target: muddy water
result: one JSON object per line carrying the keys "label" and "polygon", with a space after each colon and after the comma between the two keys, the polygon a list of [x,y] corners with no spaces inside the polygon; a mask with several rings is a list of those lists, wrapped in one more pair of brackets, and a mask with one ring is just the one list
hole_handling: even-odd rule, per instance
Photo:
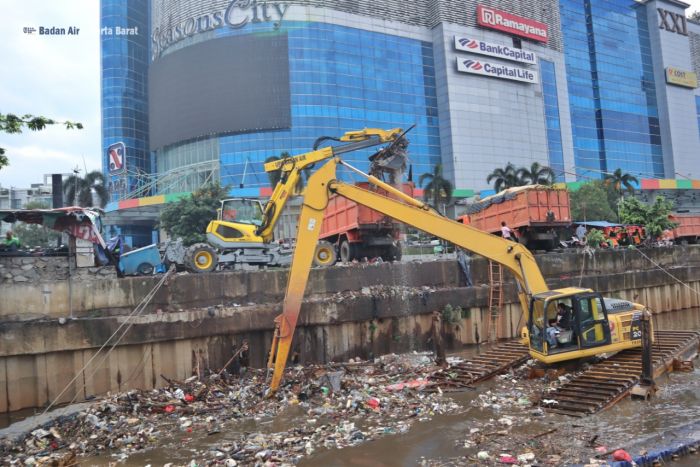
{"label": "muddy water", "polygon": [[[644,449],[651,450],[660,443],[670,443],[686,426],[700,419],[700,369],[696,368],[694,372],[672,374],[657,381],[660,389],[655,399],[648,403],[625,400],[611,409],[595,416],[577,419],[551,414],[536,416],[530,407],[504,407],[498,408],[478,406],[479,396],[489,391],[508,394],[516,399],[525,391],[540,385],[542,381],[516,382],[508,378],[498,378],[477,386],[476,390],[459,393],[450,396],[467,410],[459,415],[436,416],[429,421],[414,424],[408,432],[400,435],[391,435],[350,448],[330,450],[320,448],[313,454],[302,461],[301,466],[394,466],[417,465],[423,462],[429,465],[461,465],[472,463],[477,451],[482,450],[485,446],[464,446],[472,428],[479,427],[483,432],[494,431],[494,421],[505,415],[513,417],[514,422],[511,433],[517,433],[520,439],[528,439],[552,429],[557,431],[542,438],[553,446],[567,446],[568,460],[586,461],[597,453],[584,442],[597,436],[598,443],[609,449],[626,448],[634,456]],[[206,435],[191,434],[186,437],[176,431],[170,434],[163,432],[156,448],[129,457],[122,465],[162,465],[170,461],[180,465],[205,458],[204,453],[227,441],[227,432]],[[274,432],[287,429],[305,415],[297,408],[273,419],[260,419],[227,425],[228,430],[253,432],[257,431]],[[700,330],[700,309],[658,315],[655,321],[657,329]],[[505,452],[515,455],[525,452],[529,446],[504,436],[487,446],[492,455]],[[82,465],[107,465],[116,459],[106,455],[84,460]],[[696,455],[672,464],[681,466],[700,465],[700,455]],[[465,354],[475,353],[477,348],[470,348]]]}

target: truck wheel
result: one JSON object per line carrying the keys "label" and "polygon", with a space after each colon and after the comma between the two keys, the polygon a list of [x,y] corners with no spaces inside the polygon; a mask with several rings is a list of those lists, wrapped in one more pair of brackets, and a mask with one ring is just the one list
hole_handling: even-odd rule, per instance
{"label": "truck wheel", "polygon": [[211,272],[216,268],[218,260],[218,256],[215,250],[210,245],[203,243],[199,243],[189,247],[185,256],[185,266],[192,272]]}
{"label": "truck wheel", "polygon": [[154,268],[152,264],[144,262],[144,263],[139,264],[137,268],[137,272],[142,275],[149,275],[153,274]]}
{"label": "truck wheel", "polygon": [[335,248],[332,244],[326,241],[319,241],[316,248],[314,256],[314,264],[320,267],[328,267],[333,265],[337,260],[337,256]]}
{"label": "truck wheel", "polygon": [[356,254],[356,250],[355,246],[346,240],[343,240],[340,245],[340,258],[342,262],[346,263],[350,262],[355,258]]}

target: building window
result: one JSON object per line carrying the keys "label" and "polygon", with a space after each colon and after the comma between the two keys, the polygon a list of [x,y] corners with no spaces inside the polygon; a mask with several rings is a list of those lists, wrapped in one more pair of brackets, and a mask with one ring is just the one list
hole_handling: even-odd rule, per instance
{"label": "building window", "polygon": [[560,120],[556,79],[556,74],[554,63],[546,60],[541,59],[540,64],[542,80],[542,88],[544,100],[545,119],[548,149],[549,165],[555,174],[555,180],[560,181],[564,180],[564,173],[563,148],[561,138]]}

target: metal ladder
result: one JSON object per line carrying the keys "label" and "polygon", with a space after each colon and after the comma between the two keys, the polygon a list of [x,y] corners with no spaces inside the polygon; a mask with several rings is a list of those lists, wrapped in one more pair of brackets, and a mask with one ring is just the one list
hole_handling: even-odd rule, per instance
{"label": "metal ladder", "polygon": [[489,278],[490,284],[489,307],[489,319],[487,322],[487,338],[489,342],[497,339],[497,326],[500,320],[502,314],[503,304],[503,272],[502,265],[493,261],[489,261]]}

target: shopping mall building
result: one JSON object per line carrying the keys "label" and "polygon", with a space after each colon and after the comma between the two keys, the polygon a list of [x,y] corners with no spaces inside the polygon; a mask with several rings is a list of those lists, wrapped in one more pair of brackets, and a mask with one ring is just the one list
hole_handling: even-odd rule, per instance
{"label": "shopping mall building", "polygon": [[[668,181],[700,179],[700,91],[696,85],[700,67],[700,24],[686,20],[687,4],[677,0],[311,0],[289,1],[237,0],[101,0],[103,162],[112,195],[111,211],[118,214],[123,233],[141,244],[151,240],[147,211],[212,179],[231,186],[236,195],[265,197],[271,190],[261,164],[267,157],[308,152],[318,136],[333,136],[365,127],[392,128],[416,125],[409,135],[414,178],[440,164],[462,198],[489,189],[485,178],[492,171],[509,163],[526,167],[535,161],[553,168],[560,182],[588,179],[619,168],[642,179]],[[356,152],[345,157],[351,164],[366,169],[368,152]]]}

